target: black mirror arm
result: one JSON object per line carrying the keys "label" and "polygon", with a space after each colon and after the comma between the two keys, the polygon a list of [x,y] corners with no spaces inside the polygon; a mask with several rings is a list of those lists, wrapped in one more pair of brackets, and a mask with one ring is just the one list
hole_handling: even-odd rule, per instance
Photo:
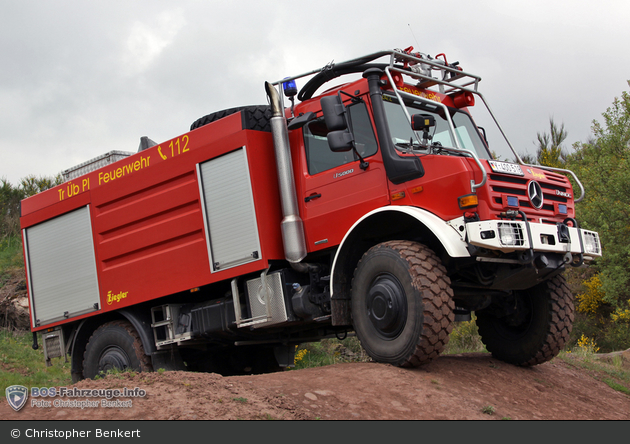
{"label": "black mirror arm", "polygon": [[357,149],[356,150],[356,145],[353,140],[353,150],[355,154],[359,159],[360,161],[360,167],[362,170],[366,170],[368,168],[369,164],[369,162],[365,161],[359,153]]}
{"label": "black mirror arm", "polygon": [[[356,147],[356,143],[353,136],[352,147],[353,151],[360,161],[360,169],[365,170],[369,167],[369,162],[366,162],[359,153]],[[353,103],[357,103],[364,102],[363,99],[350,94],[344,91],[340,90],[338,94],[339,99],[343,106],[343,101],[341,98],[341,93],[351,98]],[[344,105],[344,111],[345,119],[348,129],[352,135],[354,133],[353,128],[352,121],[346,107]]]}
{"label": "black mirror arm", "polygon": [[341,94],[343,94],[351,98],[351,100],[353,104],[360,103],[365,103],[363,99],[361,98],[348,93],[342,90],[341,89],[338,93],[340,100],[341,98]]}

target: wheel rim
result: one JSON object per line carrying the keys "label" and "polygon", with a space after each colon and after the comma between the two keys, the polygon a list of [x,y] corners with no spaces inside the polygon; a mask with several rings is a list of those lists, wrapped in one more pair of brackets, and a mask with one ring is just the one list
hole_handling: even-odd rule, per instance
{"label": "wheel rim", "polygon": [[106,372],[110,370],[116,369],[123,370],[130,367],[130,361],[129,357],[125,351],[121,348],[117,346],[109,346],[104,350],[99,359],[99,364],[98,366],[99,372]]}
{"label": "wheel rim", "polygon": [[396,277],[389,273],[385,273],[377,276],[373,281],[370,286],[367,299],[367,310],[368,318],[371,322],[377,334],[384,339],[394,339],[399,336],[405,326],[407,318],[407,299],[402,285]]}
{"label": "wheel rim", "polygon": [[496,326],[500,333],[506,337],[516,340],[525,336],[528,332],[533,321],[533,303],[530,297],[523,295],[519,295],[517,301],[518,308],[517,313],[520,313],[520,316],[507,316],[504,318],[498,318],[497,321]]}

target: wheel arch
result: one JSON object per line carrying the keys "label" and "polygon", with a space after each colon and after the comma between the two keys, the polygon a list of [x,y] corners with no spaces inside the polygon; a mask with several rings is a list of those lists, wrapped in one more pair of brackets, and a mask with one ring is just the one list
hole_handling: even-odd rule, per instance
{"label": "wheel arch", "polygon": [[351,325],[350,302],[350,293],[352,277],[355,269],[363,254],[374,245],[391,240],[412,240],[421,242],[430,248],[446,263],[448,258],[457,257],[469,257],[465,241],[455,228],[444,221],[434,214],[416,207],[400,206],[388,206],[369,212],[360,219],[348,230],[335,254],[332,266],[331,277],[331,298],[332,320],[333,325]]}
{"label": "wheel arch", "polygon": [[135,310],[126,308],[117,311],[87,318],[81,321],[78,325],[72,340],[71,351],[71,373],[73,384],[83,379],[83,357],[89,340],[91,336],[98,327],[108,322],[116,320],[126,320],[130,322],[140,337],[145,352],[149,357],[157,350],[153,339],[149,314],[143,312],[147,310]]}

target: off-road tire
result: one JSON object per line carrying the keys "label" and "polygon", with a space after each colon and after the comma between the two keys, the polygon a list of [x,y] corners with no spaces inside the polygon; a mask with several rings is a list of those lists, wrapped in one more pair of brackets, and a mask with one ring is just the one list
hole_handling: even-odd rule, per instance
{"label": "off-road tire", "polygon": [[136,371],[152,371],[151,360],[145,353],[140,337],[130,322],[123,320],[117,320],[103,324],[95,330],[89,340],[84,353],[83,368],[83,376],[90,379],[114,369],[122,370],[129,369]]}
{"label": "off-road tire", "polygon": [[271,107],[267,105],[253,105],[249,106],[237,107],[215,112],[207,115],[198,119],[192,123],[190,129],[191,131],[218,120],[238,112],[241,112],[242,130],[252,130],[270,132],[271,130],[270,122],[271,116]]}
{"label": "off-road tire", "polygon": [[531,366],[546,362],[557,356],[569,339],[574,319],[574,306],[573,297],[563,276],[558,275],[530,289],[516,292],[516,296],[522,298],[523,307],[529,312],[518,325],[513,325],[509,317],[498,317],[487,310],[476,313],[478,330],[483,342],[495,358],[519,366]]}
{"label": "off-road tire", "polygon": [[378,362],[388,363],[401,367],[414,367],[428,363],[439,356],[448,342],[454,319],[454,308],[453,293],[445,268],[435,253],[425,245],[410,241],[389,241],[374,246],[364,254],[357,266],[352,283],[351,299],[353,325],[362,346],[370,357]]}

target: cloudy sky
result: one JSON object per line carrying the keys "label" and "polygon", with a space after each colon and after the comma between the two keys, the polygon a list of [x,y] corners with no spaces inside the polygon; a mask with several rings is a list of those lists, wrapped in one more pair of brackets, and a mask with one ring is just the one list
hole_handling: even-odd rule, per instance
{"label": "cloudy sky", "polygon": [[626,0],[550,0],[424,1],[329,0],[303,1],[125,0],[88,1],[68,0],[0,0],[0,176],[15,184],[25,175],[53,176],[67,168],[113,150],[136,151],[141,136],[146,135],[158,143],[186,132],[194,120],[213,111],[236,106],[266,103],[263,81],[274,81],[323,67],[332,60],[339,62],[381,50],[414,46],[416,50],[433,55],[445,52],[450,62],[457,60],[466,71],[482,76],[480,87],[518,152],[534,152],[537,132],[548,131],[550,116],[568,130],[567,145],[588,139],[591,125],[622,92],[629,90],[630,3]]}

